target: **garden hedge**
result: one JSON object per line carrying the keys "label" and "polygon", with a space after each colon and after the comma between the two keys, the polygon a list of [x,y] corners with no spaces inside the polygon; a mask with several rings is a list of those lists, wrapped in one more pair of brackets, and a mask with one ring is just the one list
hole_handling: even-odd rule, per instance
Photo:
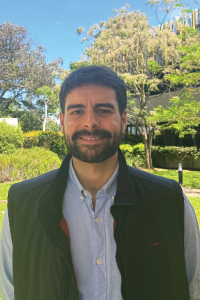
{"label": "garden hedge", "polygon": [[67,148],[66,147],[64,137],[62,133],[63,132],[45,131],[31,131],[33,132],[28,132],[24,134],[24,143],[23,147],[26,148],[39,147],[43,147],[57,154],[62,159],[65,157],[68,152]]}
{"label": "garden hedge", "polygon": [[18,125],[18,127],[10,125],[4,120],[1,122],[0,123],[0,154],[10,154],[16,151],[17,148],[21,148],[23,146],[24,138],[23,133],[20,127],[20,125]]}
{"label": "garden hedge", "polygon": [[60,167],[61,161],[58,155],[44,148],[40,147],[37,147],[29,149],[20,149],[13,153],[9,155],[1,154],[0,157],[0,182],[11,181],[15,181],[19,180],[20,181],[36,177],[47,172]]}

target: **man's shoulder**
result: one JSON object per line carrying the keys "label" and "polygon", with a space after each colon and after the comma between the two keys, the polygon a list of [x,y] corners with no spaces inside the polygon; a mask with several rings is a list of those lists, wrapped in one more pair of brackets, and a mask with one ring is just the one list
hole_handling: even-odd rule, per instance
{"label": "man's shoulder", "polygon": [[41,191],[46,189],[51,185],[53,181],[56,176],[59,169],[56,169],[51,171],[31,179],[26,180],[18,183],[13,184],[10,189],[9,192],[8,196],[8,200],[11,200],[17,197],[17,198],[22,196],[33,191],[37,190]]}
{"label": "man's shoulder", "polygon": [[130,166],[128,166],[131,176],[133,179],[133,180],[137,178],[144,182],[148,182],[153,185],[155,184],[156,185],[162,187],[166,189],[170,189],[171,191],[175,191],[182,194],[182,190],[180,186],[176,181],[172,179],[168,179],[164,177],[156,175],[150,173]]}

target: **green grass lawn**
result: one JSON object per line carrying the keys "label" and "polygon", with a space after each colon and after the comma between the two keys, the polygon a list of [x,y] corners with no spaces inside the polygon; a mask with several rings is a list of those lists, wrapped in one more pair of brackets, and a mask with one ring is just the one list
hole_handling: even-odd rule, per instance
{"label": "green grass lawn", "polygon": [[[196,189],[200,189],[200,171],[193,171],[183,170],[183,187],[190,187]],[[178,170],[160,169],[149,170],[147,169],[142,169],[145,171],[151,173],[155,175],[160,176],[167,178],[176,180],[178,183]]]}
{"label": "green grass lawn", "polygon": [[14,181],[16,182],[6,183],[0,183],[0,201],[3,200],[7,200],[8,193],[9,189],[11,186],[12,185],[17,182],[19,181]]}

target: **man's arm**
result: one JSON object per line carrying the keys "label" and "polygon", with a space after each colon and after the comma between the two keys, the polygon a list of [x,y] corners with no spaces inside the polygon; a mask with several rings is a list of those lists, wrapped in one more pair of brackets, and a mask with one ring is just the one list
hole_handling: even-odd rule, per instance
{"label": "man's arm", "polygon": [[[185,232],[184,237],[184,245],[185,255],[187,274],[189,286],[190,296],[190,300],[200,300],[200,238],[198,222],[193,207],[186,196],[185,194],[184,196],[184,221],[185,219],[184,226],[185,230],[183,231]],[[200,202],[200,197],[199,199],[199,204]]]}
{"label": "man's arm", "polygon": [[2,300],[14,300],[14,292],[13,279],[12,258],[12,254],[13,248],[11,236],[10,231],[9,221],[8,214],[8,209],[6,209],[2,225],[1,235],[0,250],[0,292]]}

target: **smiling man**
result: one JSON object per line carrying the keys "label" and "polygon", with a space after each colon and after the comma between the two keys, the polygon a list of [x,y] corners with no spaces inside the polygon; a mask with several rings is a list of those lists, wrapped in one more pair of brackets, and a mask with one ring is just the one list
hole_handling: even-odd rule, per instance
{"label": "smiling man", "polygon": [[103,66],[89,66],[74,71],[63,82],[60,93],[60,102],[61,108],[60,121],[66,144],[69,151],[60,168],[30,180],[15,184],[9,190],[8,205],[3,222],[1,237],[0,270],[1,290],[2,300],[135,300],[200,300],[200,241],[198,223],[193,208],[177,182],[147,173],[127,165],[119,146],[126,128],[126,110],[127,100],[125,84],[113,71]]}
{"label": "smiling man", "polygon": [[120,114],[115,92],[112,88],[103,86],[93,85],[87,85],[73,89],[66,99],[66,105],[64,113],[60,112],[60,120],[62,131],[64,134],[67,148],[73,157],[73,165],[78,178],[83,187],[91,193],[94,207],[95,207],[96,195],[98,191],[103,187],[110,178],[116,169],[118,158],[118,149],[121,142],[123,133],[126,127],[126,111],[125,109],[120,117]]}

